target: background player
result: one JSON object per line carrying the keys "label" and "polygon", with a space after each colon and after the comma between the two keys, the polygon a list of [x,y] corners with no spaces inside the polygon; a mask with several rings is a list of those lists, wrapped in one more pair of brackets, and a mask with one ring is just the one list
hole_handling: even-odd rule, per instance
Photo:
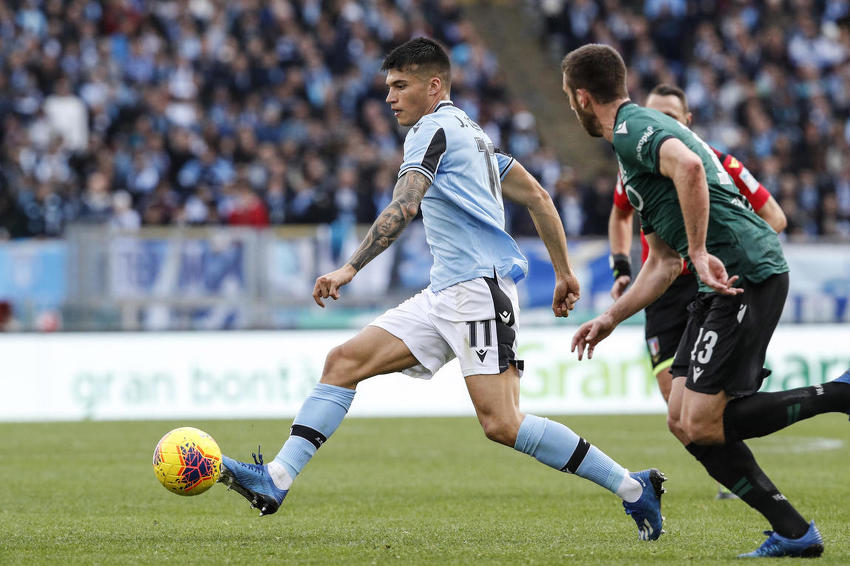
{"label": "background player", "polygon": [[329,352],[320,381],[295,418],[290,436],[272,463],[252,465],[224,457],[223,480],[267,514],[275,512],[303,467],[340,424],[352,402],[358,382],[375,375],[396,372],[428,378],[452,358],[458,358],[473,405],[487,438],[528,454],[551,467],[589,479],[622,497],[627,512],[637,522],[640,539],[658,539],[662,525],[660,505],[662,475],[656,470],[630,473],[564,425],[519,411],[519,377],[524,363],[515,357],[519,310],[515,282],[525,276],[528,264],[513,239],[505,232],[502,195],[527,207],[551,257],[556,279],[552,307],[556,316],[567,316],[579,296],[579,285],[570,268],[563,225],[548,194],[522,167],[507,156],[497,157],[488,135],[450,100],[450,62],[444,50],[434,42],[420,37],[395,48],[383,62],[389,92],[386,99],[401,126],[412,126],[406,136],[403,161],[391,203],[381,213],[356,252],[342,268],[317,278],[312,297],[320,307],[327,298],[339,299],[341,287],[349,283],[359,270],[396,240],[421,207],[428,242],[434,257],[430,286],[401,305],[384,313],[349,341]]}
{"label": "background player", "polygon": [[562,62],[563,89],[582,126],[593,137],[604,137],[613,144],[626,194],[639,214],[649,246],[647,261],[632,286],[606,312],[581,326],[572,339],[572,349],[591,356],[596,345],[621,322],[659,297],[680,274],[682,256],[700,279],[700,293],[690,309],[689,322],[672,366],[674,379],[667,407],[672,431],[713,477],[765,516],[774,528],[765,542],[748,556],[820,556],[824,543],[814,523],[807,523],[761,470],[743,440],[769,434],[805,418],[829,411],[850,411],[850,371],[830,383],[775,393],[757,393],[765,374],[763,366],[768,343],[779,319],[788,289],[788,269],[776,233],[740,200],[740,196],[717,157],[702,140],[682,124],[660,112],[638,106],[628,99],[625,63],[611,46],[588,44],[569,53]]}
{"label": "background player", "polygon": [[[646,307],[645,337],[654,373],[665,402],[668,400],[672,381],[671,367],[676,349],[686,326],[688,315],[687,308],[698,292],[698,281],[683,262],[681,274],[658,299]],[[611,289],[611,295],[616,301],[631,282],[630,252],[632,240],[632,228],[634,209],[627,197],[618,174],[609,222],[608,234],[611,251],[611,265],[615,280]],[[745,197],[756,213],[762,218],[778,233],[784,229],[787,223],[786,217],[779,205],[764,186],[755,179],[743,164],[731,155],[723,153],[712,147],[713,151],[741,194]],[[679,87],[660,83],[648,94],[645,107],[660,111],[687,126],[691,126],[692,118],[685,94]],[[648,244],[641,230],[642,261],[648,256]]]}

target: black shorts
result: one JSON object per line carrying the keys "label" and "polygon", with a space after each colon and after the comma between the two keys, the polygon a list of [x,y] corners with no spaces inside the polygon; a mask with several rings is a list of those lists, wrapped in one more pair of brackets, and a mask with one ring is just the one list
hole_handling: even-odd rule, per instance
{"label": "black shorts", "polygon": [[763,366],[769,341],[780,318],[788,291],[789,279],[787,273],[772,276],[758,284],[743,281],[744,293],[733,296],[719,295],[715,293],[700,293],[689,308],[690,314],[687,328],[677,351],[672,368],[674,378],[687,376],[686,388],[697,392],[714,394],[722,390],[733,398],[756,393],[769,372]]}
{"label": "black shorts", "polygon": [[688,307],[697,295],[698,289],[698,283],[696,277],[690,273],[679,277],[672,283],[665,293],[645,309],[646,322],[645,327],[645,338],[653,369],[655,375],[671,366],[688,321]]}

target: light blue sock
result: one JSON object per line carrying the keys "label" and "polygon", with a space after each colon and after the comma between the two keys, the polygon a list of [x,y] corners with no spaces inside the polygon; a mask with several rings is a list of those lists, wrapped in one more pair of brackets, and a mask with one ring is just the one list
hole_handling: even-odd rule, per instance
{"label": "light blue sock", "polygon": [[519,451],[531,455],[539,461],[553,468],[585,478],[619,495],[618,490],[626,477],[628,472],[597,448],[591,445],[563,424],[529,414],[524,419],[520,426],[514,448]]}
{"label": "light blue sock", "polygon": [[319,383],[304,402],[293,423],[290,436],[274,460],[283,466],[293,481],[321,446],[337,428],[347,413],[355,394],[355,390]]}

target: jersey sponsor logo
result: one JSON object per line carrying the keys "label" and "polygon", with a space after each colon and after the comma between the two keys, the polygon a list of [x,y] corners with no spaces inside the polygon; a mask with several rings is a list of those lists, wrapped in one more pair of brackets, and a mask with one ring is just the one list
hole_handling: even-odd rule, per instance
{"label": "jersey sponsor logo", "polygon": [[511,312],[506,310],[498,314],[501,320],[505,325],[510,326],[511,324]]}
{"label": "jersey sponsor logo", "polygon": [[487,351],[483,349],[482,349],[475,351],[480,361],[483,363],[487,353]]}
{"label": "jersey sponsor logo", "polygon": [[630,202],[635,209],[641,212],[644,206],[644,202],[641,196],[634,188],[629,185],[625,185],[625,190]]}
{"label": "jersey sponsor logo", "polygon": [[643,162],[643,157],[641,153],[643,147],[649,139],[655,132],[654,126],[649,125],[640,138],[636,146],[636,154],[638,161]]}
{"label": "jersey sponsor logo", "polygon": [[614,132],[616,134],[621,134],[625,135],[628,134],[627,123],[624,121],[618,126]]}

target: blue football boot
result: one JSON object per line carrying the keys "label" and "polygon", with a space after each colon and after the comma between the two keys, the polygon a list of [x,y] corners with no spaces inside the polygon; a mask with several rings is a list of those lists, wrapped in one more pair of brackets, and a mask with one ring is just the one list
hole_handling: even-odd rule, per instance
{"label": "blue football boot", "polygon": [[269,474],[267,465],[263,465],[261,456],[258,462],[255,456],[256,465],[238,461],[226,456],[222,455],[222,464],[220,482],[244,497],[250,502],[252,507],[260,510],[260,516],[272,514],[276,512],[289,491],[280,489],[274,484]]}
{"label": "blue football boot", "polygon": [[821,556],[824,549],[822,536],[812,520],[807,532],[802,537],[795,539],[785,538],[772,531],[764,531],[768,538],[758,549],[750,553],[738,555],[739,558],[780,557],[797,557],[812,558]]}
{"label": "blue football boot", "polygon": [[657,540],[663,532],[662,528],[664,518],[661,513],[661,495],[666,491],[661,485],[667,478],[658,469],[649,469],[643,471],[630,473],[631,477],[638,481],[643,486],[643,492],[638,500],[631,503],[623,502],[625,512],[633,518],[637,525],[640,540]]}

